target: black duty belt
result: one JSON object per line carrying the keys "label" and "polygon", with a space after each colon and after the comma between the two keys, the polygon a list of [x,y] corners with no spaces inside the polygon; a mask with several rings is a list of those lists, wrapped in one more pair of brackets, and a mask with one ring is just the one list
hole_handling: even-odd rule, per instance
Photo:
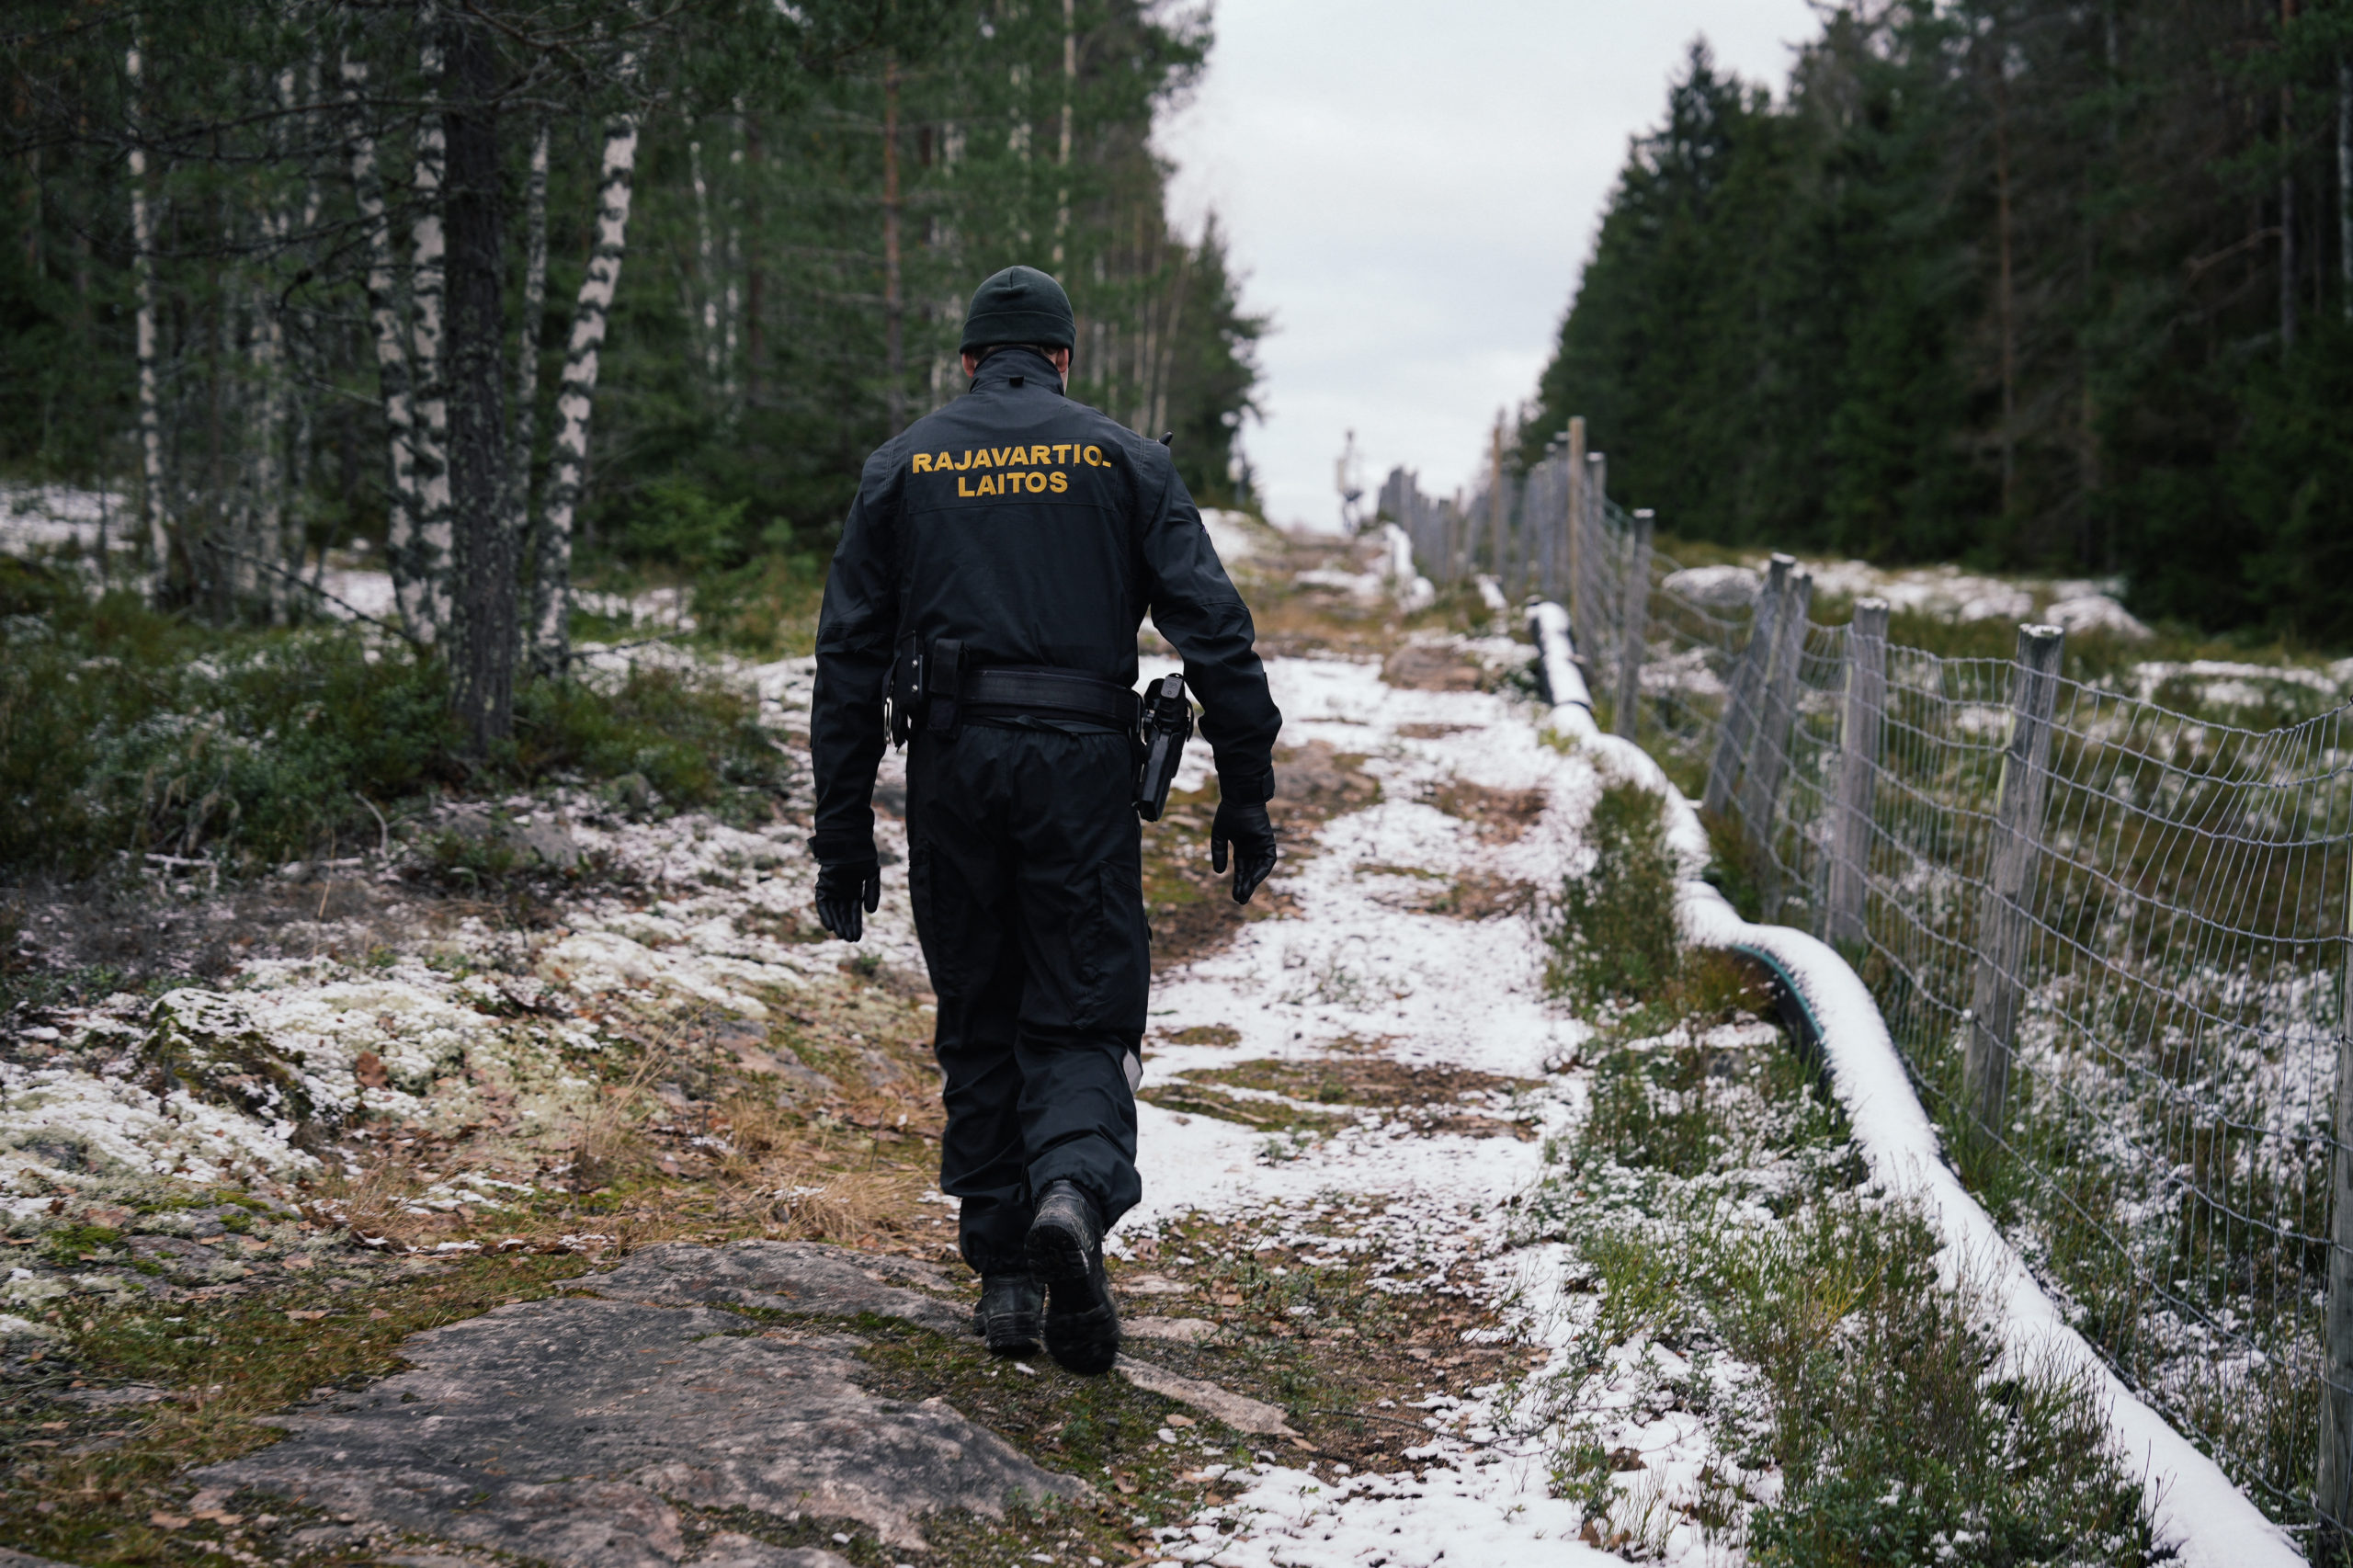
{"label": "black duty belt", "polygon": [[1092,720],[1126,733],[1137,731],[1142,700],[1136,692],[1115,682],[1081,672],[1035,666],[1001,666],[963,670],[959,691],[960,704],[970,713],[985,714],[1013,711],[1027,714],[1060,715]]}
{"label": "black duty belt", "polygon": [[1142,704],[1140,695],[1113,680],[1083,672],[1042,666],[981,666],[967,663],[962,642],[944,638],[925,646],[911,636],[901,642],[890,688],[891,733],[893,743],[904,744],[917,725],[932,733],[951,736],[967,714],[987,717],[1019,715],[1060,716],[1091,721],[1132,736],[1138,733]]}

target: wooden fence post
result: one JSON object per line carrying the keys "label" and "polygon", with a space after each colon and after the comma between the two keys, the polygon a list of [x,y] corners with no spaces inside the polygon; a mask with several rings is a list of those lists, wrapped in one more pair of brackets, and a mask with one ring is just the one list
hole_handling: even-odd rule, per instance
{"label": "wooden fence post", "polygon": [[1847,671],[1841,725],[1841,750],[1825,926],[1826,938],[1835,944],[1865,937],[1866,896],[1873,822],[1872,808],[1884,702],[1886,642],[1890,607],[1881,599],[1866,598],[1856,603],[1848,630]]}
{"label": "wooden fence post", "polygon": [[[1758,709],[1756,732],[1751,738],[1739,793],[1744,825],[1761,864],[1769,863],[1774,812],[1787,764],[1798,704],[1812,588],[1811,574],[1802,570],[1791,573],[1782,600]],[[1779,903],[1778,889],[1768,888],[1766,910],[1770,918]]]}
{"label": "wooden fence post", "polygon": [[2314,1506],[2325,1525],[2341,1541],[2353,1533],[2353,864],[2348,864],[2345,924],[2347,944],[2342,973],[2334,1131],[2337,1144],[2333,1155],[2331,1181],[2331,1239],[2322,1342],[2321,1426]]}
{"label": "wooden fence post", "polygon": [[1637,721],[1641,693],[1641,672],[1646,648],[1649,574],[1655,515],[1648,508],[1635,510],[1625,579],[1622,585],[1621,636],[1616,699],[1613,713],[1613,730],[1617,735],[1631,740],[1637,739]]}
{"label": "wooden fence post", "polygon": [[1780,607],[1795,560],[1784,554],[1774,554],[1753,612],[1750,636],[1733,667],[1703,796],[1703,810],[1720,813],[1729,809],[1753,733],[1767,665],[1776,640]]}
{"label": "wooden fence post", "polygon": [[1973,976],[1964,1064],[1964,1098],[1981,1125],[1997,1137],[2001,1134],[2015,1029],[2021,994],[2018,971],[2024,959],[2035,877],[2040,853],[2050,736],[2064,632],[2054,626],[2024,625],[2019,629],[2011,694],[2012,720],[2002,767],[1979,922],[1978,958]]}

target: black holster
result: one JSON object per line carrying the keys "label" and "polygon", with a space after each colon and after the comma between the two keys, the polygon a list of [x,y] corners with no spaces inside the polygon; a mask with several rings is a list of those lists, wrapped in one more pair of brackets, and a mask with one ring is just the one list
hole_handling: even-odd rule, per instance
{"label": "black holster", "polygon": [[965,649],[960,639],[935,640],[921,665],[921,685],[926,731],[941,738],[954,738],[961,715],[961,700]]}
{"label": "black holster", "polygon": [[897,642],[886,696],[886,716],[890,739],[894,747],[904,748],[913,734],[921,689],[922,649],[919,638],[910,633]]}
{"label": "black holster", "polygon": [[961,722],[961,692],[966,662],[964,645],[959,639],[939,639],[926,645],[917,636],[908,635],[897,644],[886,701],[889,733],[893,745],[904,747],[919,724],[926,732],[952,739]]}
{"label": "black holster", "polygon": [[1181,674],[1173,674],[1148,684],[1142,704],[1138,736],[1141,753],[1134,805],[1142,821],[1156,822],[1162,815],[1186,744],[1193,730],[1193,713]]}

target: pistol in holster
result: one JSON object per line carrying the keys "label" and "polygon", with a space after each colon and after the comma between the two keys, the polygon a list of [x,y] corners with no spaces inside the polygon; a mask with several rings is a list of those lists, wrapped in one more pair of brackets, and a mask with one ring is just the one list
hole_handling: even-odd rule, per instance
{"label": "pistol in holster", "polygon": [[1193,731],[1193,713],[1181,674],[1172,674],[1146,684],[1140,719],[1138,740],[1141,756],[1134,804],[1141,819],[1156,823],[1163,813],[1185,747]]}

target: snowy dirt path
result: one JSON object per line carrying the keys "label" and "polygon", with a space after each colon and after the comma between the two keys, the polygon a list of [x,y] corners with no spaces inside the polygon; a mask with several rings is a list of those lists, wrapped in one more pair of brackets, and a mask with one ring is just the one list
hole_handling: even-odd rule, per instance
{"label": "snowy dirt path", "polygon": [[[1165,976],[1155,989],[1146,1089],[1251,1062],[1428,1070],[1489,1074],[1511,1086],[1462,1091],[1473,1123],[1362,1113],[1320,1138],[1302,1139],[1146,1103],[1140,1110],[1144,1204],[1121,1228],[1128,1244],[1193,1218],[1248,1221],[1309,1259],[1372,1253],[1378,1273],[1401,1293],[1468,1281],[1523,1339],[1542,1345],[1560,1297],[1561,1260],[1553,1247],[1506,1250],[1506,1203],[1539,1179],[1545,1142],[1578,1108],[1575,1050],[1590,1029],[1544,995],[1544,945],[1510,892],[1556,886],[1597,782],[1589,766],[1541,744],[1526,705],[1498,695],[1393,689],[1372,661],[1278,659],[1268,665],[1290,746],[1326,743],[1380,782],[1379,803],[1331,820],[1309,846],[1294,846],[1275,886],[1291,901],[1287,916],[1251,923],[1227,949]],[[1428,1436],[1401,1440],[1406,1468],[1386,1474],[1274,1460],[1227,1477],[1241,1494],[1163,1536],[1165,1561],[1233,1565],[1384,1564],[1410,1568],[1438,1562],[1615,1560],[1578,1541],[1585,1517],[1576,1505],[1548,1496],[1544,1435],[1501,1432],[1502,1382],[1427,1392],[1396,1414],[1423,1422]],[[1645,1444],[1662,1467],[1704,1445],[1671,1426]],[[1353,1333],[1347,1324],[1301,1323],[1302,1335]],[[1477,920],[1444,909],[1506,909]],[[1337,1236],[1332,1221],[1375,1214]]]}

